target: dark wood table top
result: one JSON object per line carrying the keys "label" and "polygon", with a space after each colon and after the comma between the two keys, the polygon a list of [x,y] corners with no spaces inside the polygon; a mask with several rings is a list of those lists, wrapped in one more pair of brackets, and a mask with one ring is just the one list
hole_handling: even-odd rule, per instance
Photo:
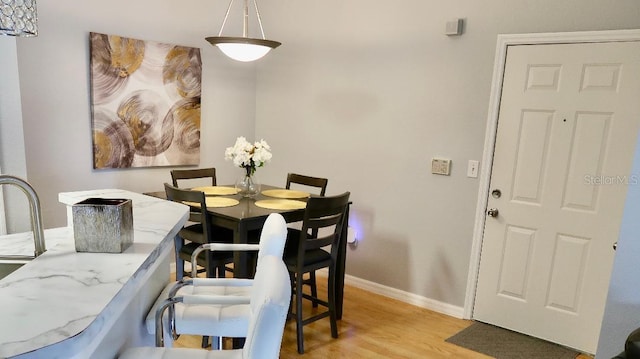
{"label": "dark wood table top", "polygon": [[[255,205],[256,201],[276,198],[265,196],[261,193],[252,198],[241,197],[240,195],[226,195],[223,197],[233,198],[239,201],[238,205],[226,207],[208,207],[208,212],[219,218],[224,218],[233,221],[240,221],[252,219],[258,219],[262,218],[265,220],[268,215],[275,212],[283,215],[288,222],[298,220],[297,217],[302,217],[305,209],[287,209],[283,210],[262,208]],[[163,191],[143,193],[157,198],[166,199],[166,193]],[[272,189],[284,189],[281,187],[266,185],[261,185],[261,191]],[[306,199],[297,199],[295,200],[306,201]],[[224,187],[234,187],[233,185],[227,186]],[[287,218],[292,216],[296,218],[289,218]]]}
{"label": "dark wood table top", "polygon": [[[239,204],[227,207],[207,207],[207,212],[210,216],[213,225],[229,229],[233,231],[233,243],[248,243],[249,237],[249,232],[262,229],[263,225],[270,213],[280,213],[284,218],[287,223],[302,221],[304,214],[304,209],[290,209],[282,210],[262,208],[255,205],[255,201],[266,199],[276,199],[272,197],[265,196],[260,193],[253,198],[242,197],[241,195],[226,195],[223,197],[233,198],[238,200]],[[247,253],[243,251],[237,251],[234,255],[234,276],[245,278],[252,275],[253,268],[249,268]],[[164,191],[144,193],[147,195],[159,198],[166,199],[166,195]],[[281,187],[262,185],[261,191],[269,189],[282,189]],[[232,185],[224,187],[234,187]]]}

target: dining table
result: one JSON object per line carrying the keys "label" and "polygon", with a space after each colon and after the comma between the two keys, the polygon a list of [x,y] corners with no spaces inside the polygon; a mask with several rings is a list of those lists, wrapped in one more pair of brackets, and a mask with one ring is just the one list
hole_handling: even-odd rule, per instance
{"label": "dining table", "polygon": [[[302,221],[305,211],[303,206],[283,206],[279,208],[266,208],[261,204],[277,199],[267,194],[282,191],[288,191],[281,187],[262,184],[260,192],[251,197],[245,197],[232,191],[226,192],[208,192],[206,187],[190,188],[194,190],[201,190],[209,197],[220,197],[226,200],[228,204],[219,206],[207,206],[207,211],[210,216],[212,225],[230,229],[233,233],[233,243],[247,244],[252,231],[260,231],[270,213],[278,213],[282,215],[287,223]],[[338,252],[336,276],[336,314],[338,319],[342,319],[346,255],[346,241],[348,221],[344,221],[342,231],[342,238]],[[233,275],[237,278],[249,278],[253,276],[255,268],[250,265],[250,255],[245,251],[235,251],[234,256],[234,264]],[[143,193],[146,195],[166,199],[166,193],[161,191]],[[301,198],[279,198],[284,201],[301,201],[306,202],[308,196]],[[235,185],[214,186],[223,189],[232,189]],[[349,211],[348,205],[346,215],[348,219]]]}

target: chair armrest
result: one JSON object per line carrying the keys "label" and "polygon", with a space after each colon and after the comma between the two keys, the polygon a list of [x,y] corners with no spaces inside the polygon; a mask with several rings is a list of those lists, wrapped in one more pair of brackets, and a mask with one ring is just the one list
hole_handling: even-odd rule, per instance
{"label": "chair armrest", "polygon": [[175,283],[171,288],[168,294],[168,298],[172,298],[176,296],[176,294],[180,288],[181,288],[188,285],[193,285],[193,281],[194,280],[191,279],[187,280],[180,280]]}
{"label": "chair armrest", "polygon": [[235,278],[196,278],[192,280],[194,286],[216,286],[239,287],[245,287],[253,285],[253,279]]}
{"label": "chair armrest", "polygon": [[258,251],[260,247],[258,244],[244,244],[222,243],[207,243],[199,246],[194,250],[191,257],[192,269],[192,277],[196,278],[197,274],[197,258],[200,253],[205,250],[216,251]]}
{"label": "chair armrest", "polygon": [[184,304],[198,304],[221,305],[229,305],[250,304],[250,297],[246,296],[215,295],[185,295],[180,297],[176,297],[176,299],[181,298]]}
{"label": "chair armrest", "polygon": [[260,247],[259,244],[251,244],[229,243],[207,243],[200,246],[201,250],[224,251],[246,251],[253,250],[257,251]]}

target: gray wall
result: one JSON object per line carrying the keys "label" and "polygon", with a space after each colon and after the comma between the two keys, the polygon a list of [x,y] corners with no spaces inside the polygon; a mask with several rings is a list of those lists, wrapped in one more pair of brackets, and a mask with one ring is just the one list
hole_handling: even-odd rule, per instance
{"label": "gray wall", "polygon": [[640,143],[638,143],[635,152],[633,167],[631,172],[632,176],[628,190],[620,231],[616,253],[600,336],[597,349],[597,359],[606,359],[614,357],[623,351],[627,336],[634,330],[640,327],[640,297],[638,289],[640,285],[640,266],[638,266],[638,258],[640,258],[640,222],[637,218],[640,214],[640,184],[637,177],[640,172]]}
{"label": "gray wall", "polygon": [[[462,306],[464,302],[478,186],[478,180],[465,177],[467,160],[481,158],[497,34],[640,28],[640,3],[636,0],[579,0],[555,1],[505,0],[430,2],[420,1],[335,1],[265,0],[260,3],[267,37],[284,42],[282,46],[256,64],[238,64],[225,59],[202,39],[217,32],[226,3],[191,1],[136,1],[82,2],[67,0],[39,0],[40,37],[17,40],[28,177],[41,194],[47,226],[64,225],[64,213],[57,201],[57,192],[95,188],[115,187],[138,191],[158,190],[169,177],[167,168],[97,171],[91,169],[88,31],[201,47],[204,66],[202,149],[202,166],[217,166],[223,181],[232,181],[240,173],[221,157],[237,136],[264,138],[273,146],[273,162],[257,171],[263,183],[283,184],[287,171],[329,177],[328,194],[351,190],[353,206],[351,220],[361,243],[348,254],[348,274],[455,306]],[[454,160],[451,177],[429,174],[430,158],[438,156]],[[457,17],[466,18],[465,35],[455,38],[444,36],[445,22]]]}
{"label": "gray wall", "polygon": [[238,135],[253,136],[255,113],[255,65],[237,63],[219,56],[216,49],[209,46],[204,37],[218,31],[218,22],[212,22],[212,14],[224,13],[225,5],[218,2],[185,1],[179,2],[146,0],[133,2],[124,0],[80,2],[68,0],[43,0],[38,2],[39,34],[37,38],[18,39],[18,51],[25,137],[27,173],[29,180],[39,192],[44,209],[45,227],[58,226],[65,223],[65,213],[57,198],[58,192],[102,188],[123,188],[140,192],[161,190],[164,182],[170,181],[168,168],[113,170],[92,170],[92,156],[88,32],[96,32],[202,48],[203,71],[201,145],[201,165],[220,167],[221,180],[236,178],[232,164],[224,162],[224,148],[231,145]]}
{"label": "gray wall", "polygon": [[[348,274],[461,307],[464,301],[479,180],[466,177],[467,160],[481,160],[497,36],[501,33],[549,32],[640,28],[640,2],[635,0],[608,2],[598,0],[580,1],[408,1],[327,0],[322,2],[272,1],[263,10],[268,33],[284,44],[262,63],[268,71],[258,71],[256,133],[271,142],[275,152],[273,163],[264,171],[270,181],[280,180],[286,171],[295,171],[329,177],[329,193],[352,191],[353,209],[351,221],[362,241],[348,256]],[[437,156],[452,159],[453,167],[450,177],[429,174],[430,159]],[[444,33],[446,22],[457,17],[466,18],[465,33],[460,37],[447,37]]]}

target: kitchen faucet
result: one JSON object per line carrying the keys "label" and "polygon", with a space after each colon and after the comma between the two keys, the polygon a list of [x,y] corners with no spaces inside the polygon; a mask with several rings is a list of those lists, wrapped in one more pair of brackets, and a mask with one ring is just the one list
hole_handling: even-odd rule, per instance
{"label": "kitchen faucet", "polygon": [[0,185],[10,184],[19,187],[27,196],[29,201],[30,209],[31,225],[33,233],[35,247],[34,258],[42,254],[46,251],[43,228],[40,203],[37,193],[29,183],[18,177],[10,175],[0,175]]}

